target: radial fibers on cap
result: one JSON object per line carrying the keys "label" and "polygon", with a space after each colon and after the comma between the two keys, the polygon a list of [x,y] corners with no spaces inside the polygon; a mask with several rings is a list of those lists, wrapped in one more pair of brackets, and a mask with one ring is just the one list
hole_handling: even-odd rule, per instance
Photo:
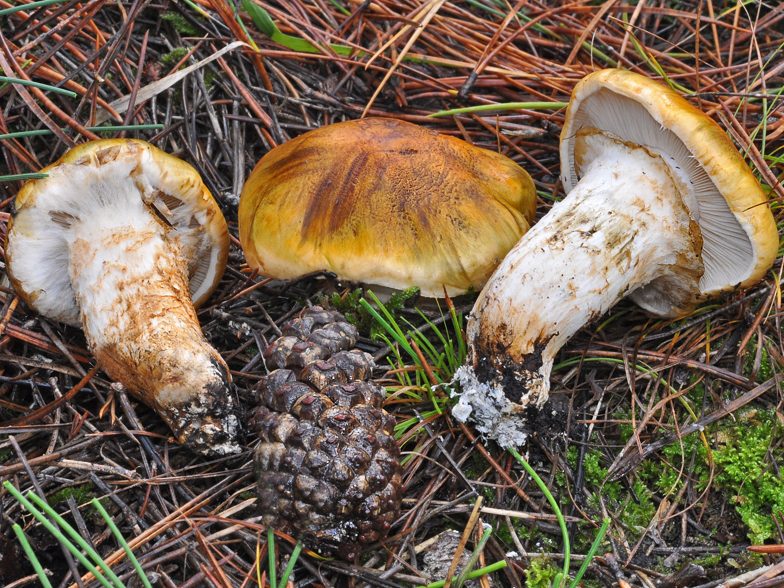
{"label": "radial fibers on cap", "polygon": [[323,269],[335,273],[342,279],[400,289],[418,285],[424,296],[442,297],[444,285],[450,295],[461,294],[471,287],[481,288],[502,258],[529,227],[535,212],[535,189],[528,174],[507,157],[409,123],[391,119],[365,119],[332,125],[311,131],[272,150],[259,162],[244,187],[239,208],[240,239],[248,263],[265,275],[285,280]]}

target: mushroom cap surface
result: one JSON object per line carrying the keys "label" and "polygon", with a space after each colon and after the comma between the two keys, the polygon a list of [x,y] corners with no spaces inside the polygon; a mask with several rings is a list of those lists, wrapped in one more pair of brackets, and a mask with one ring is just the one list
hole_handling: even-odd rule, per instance
{"label": "mushroom cap surface", "polygon": [[[704,244],[702,254],[705,270],[695,302],[740,287],[747,287],[760,280],[771,266],[777,254],[779,241],[776,225],[767,203],[766,195],[741,155],[719,125],[671,89],[638,74],[626,70],[606,69],[588,75],[576,85],[567,111],[560,144],[563,183],[567,194],[579,180],[575,165],[575,138],[580,128],[593,127],[653,150],[664,157],[691,191],[685,202],[701,228]],[[645,287],[631,296],[646,297]]]}
{"label": "mushroom cap surface", "polygon": [[[69,230],[74,221],[93,218],[97,227],[107,220],[106,215],[125,215],[130,210],[149,209],[164,227],[167,238],[177,241],[186,259],[193,303],[196,307],[206,301],[221,279],[228,257],[229,241],[227,225],[219,207],[195,170],[188,164],[143,141],[128,139],[112,139],[84,143],[71,150],[55,163],[41,170],[49,178],[29,180],[17,194],[5,244],[9,277],[14,288],[27,304],[41,314],[73,326],[81,326],[79,308],[74,297],[69,274]],[[140,206],[135,203],[129,208],[122,199],[142,199]]]}
{"label": "mushroom cap surface", "polygon": [[309,132],[270,151],[260,160],[244,187],[239,206],[240,240],[248,263],[270,278],[289,279],[322,269],[336,273],[341,279],[399,289],[418,286],[424,296],[443,297],[443,286],[450,295],[462,294],[471,287],[481,288],[505,254],[529,228],[535,213],[535,190],[531,178],[522,168],[506,157],[422,127],[392,119],[370,118],[331,125]]}

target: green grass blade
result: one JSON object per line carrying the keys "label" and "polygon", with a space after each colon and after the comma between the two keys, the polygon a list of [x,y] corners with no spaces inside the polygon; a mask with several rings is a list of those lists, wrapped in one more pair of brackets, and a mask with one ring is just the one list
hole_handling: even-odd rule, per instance
{"label": "green grass blade", "polygon": [[[508,566],[505,561],[500,561],[475,571],[471,572],[467,575],[467,579],[471,579],[503,569]],[[434,582],[425,586],[422,585],[415,588],[443,588],[446,581],[443,580]]]}
{"label": "green grass blade", "polygon": [[259,49],[255,42],[248,32],[248,31],[244,23],[238,13],[236,13],[235,6],[232,0],[227,0],[228,5],[235,14],[235,19],[238,24],[254,50],[258,52]]}
{"label": "green grass blade", "polygon": [[[417,365],[420,365],[419,359],[413,349],[409,344],[399,327],[393,320],[391,322],[387,320],[374,308],[365,299],[361,299],[360,303],[382,326],[399,345],[401,346]],[[375,295],[371,292],[367,293],[385,313],[391,317]]]}
{"label": "green grass blade", "polygon": [[[242,0],[242,7],[249,15],[258,29],[275,43],[282,45],[294,51],[298,52],[319,54],[324,52],[322,50],[305,39],[285,34],[278,29],[267,11],[249,0]],[[333,44],[328,45],[336,54],[346,56],[350,55],[355,49],[347,46]],[[358,55],[360,56],[366,53],[359,50]]]}
{"label": "green grass blade", "polygon": [[146,588],[152,588],[150,583],[137,559],[112,519],[97,499],[93,498],[91,502],[93,506],[100,514],[106,522],[112,532],[126,553],[129,560],[136,570],[139,577],[142,581]]}
{"label": "green grass blade", "polygon": [[570,586],[570,588],[577,588],[581,579],[585,573],[598,549],[600,544],[604,537],[610,524],[610,520],[605,518],[596,538],[590,548],[580,568]]}
{"label": "green grass blade", "polygon": [[563,515],[558,505],[547,486],[530,465],[520,454],[516,449],[509,447],[507,449],[523,467],[534,480],[547,498],[558,520],[564,540],[564,558],[563,579],[568,578],[570,563],[570,546],[568,533]]}
{"label": "green grass blade", "polygon": [[350,16],[351,12],[337,2],[337,0],[329,0],[332,5],[336,7],[340,12],[346,16]]}
{"label": "green grass blade", "polygon": [[[450,379],[458,367],[464,363],[465,355],[465,342],[462,337],[462,326],[453,308],[449,311],[453,329],[455,331],[454,340],[448,329],[448,324],[444,321],[445,327],[443,332],[419,310],[420,317],[429,325],[444,347],[444,353],[437,353],[439,367],[443,369],[448,379]],[[419,334],[415,328],[411,335]],[[419,335],[426,340],[425,335]],[[408,323],[413,328],[414,327]]]}
{"label": "green grass blade", "polygon": [[274,23],[266,10],[248,0],[242,0],[241,5],[243,9],[247,12],[260,32],[262,33],[271,39],[280,32],[276,25]]}
{"label": "green grass blade", "polygon": [[183,0],[185,4],[189,6],[203,17],[211,20],[211,16],[199,6],[190,0]]}
{"label": "green grass blade", "polygon": [[[405,334],[396,321],[394,315],[389,310],[386,305],[384,305],[372,291],[368,290],[367,294],[379,308],[381,313],[383,313],[388,324],[390,324],[400,337],[405,339],[406,335]],[[417,357],[415,353],[413,357]]]}
{"label": "green grass blade", "polygon": [[[304,39],[283,33],[275,24],[267,11],[249,0],[242,0],[242,7],[249,15],[258,29],[274,42],[294,51],[315,54],[324,54],[322,50],[311,42]],[[328,46],[336,55],[362,57],[369,54],[365,51],[344,45],[328,43]],[[445,63],[433,58],[427,59],[406,55],[402,60],[417,63],[424,63],[449,67],[457,67],[453,64]],[[348,12],[340,6],[341,11]]]}
{"label": "green grass blade", "polygon": [[33,130],[16,132],[4,134],[0,134],[0,140],[8,139],[29,137],[53,134],[53,131],[46,129],[42,129],[40,130]]}
{"label": "green grass blade", "polygon": [[413,329],[407,334],[411,339],[415,341],[430,365],[435,368],[434,375],[439,384],[444,383],[438,373],[439,371],[444,372],[444,354],[438,352],[430,341],[420,332]]}
{"label": "green grass blade", "polygon": [[437,117],[454,115],[459,114],[505,110],[523,109],[534,110],[541,110],[546,109],[559,110],[567,107],[569,102],[511,102],[513,103],[491,104],[474,106],[440,111],[427,115],[429,117]]}
{"label": "green grass blade", "polygon": [[[84,567],[88,569],[106,588],[113,588],[107,580],[96,568],[79,549],[76,548],[60,530],[59,528],[50,522],[44,514],[40,511],[7,480],[3,485],[42,525],[63,545],[81,562]],[[125,588],[123,584],[119,582],[113,586],[116,588]],[[58,514],[55,518],[59,524],[62,519]],[[97,556],[91,547],[90,550]],[[32,494],[29,496],[36,496]]]}
{"label": "green grass blade", "polygon": [[275,542],[274,531],[272,527],[269,527],[267,533],[268,560],[269,564],[269,578],[268,578],[270,587],[276,587],[276,571],[275,548]]}
{"label": "green grass blade", "polygon": [[47,91],[66,95],[73,98],[77,97],[76,93],[72,91],[57,87],[32,81],[4,76],[0,76],[0,82],[4,82],[12,84],[16,84],[33,87]]}
{"label": "green grass blade", "polygon": [[57,523],[86,553],[101,569],[117,588],[124,588],[123,584],[116,575],[103,560],[102,558],[82,536],[49,505],[46,501],[36,494],[30,492],[28,495],[29,499],[36,503],[47,514],[54,519]]}
{"label": "green grass blade", "polygon": [[[293,570],[297,560],[303,547],[301,542],[298,541],[293,551],[286,568],[282,576],[279,584],[279,588],[285,588],[288,582],[288,580]],[[269,584],[272,586],[274,584]]]}
{"label": "green grass blade", "polygon": [[467,350],[465,338],[464,336],[463,315],[458,316],[454,307],[450,307],[450,311],[453,327],[458,344],[460,363],[462,364],[467,354]]}
{"label": "green grass blade", "polygon": [[[127,125],[111,126],[85,127],[87,130],[95,132],[115,132],[135,130],[163,130],[164,124],[144,124],[142,125]],[[34,130],[16,132],[4,134],[0,134],[0,140],[38,136],[53,134],[53,131],[46,129]],[[69,130],[67,127],[63,131]]]}
{"label": "green grass blade", "polygon": [[48,579],[40,563],[34,553],[26,537],[18,524],[14,524],[12,527],[16,535],[19,542],[32,565],[40,581],[44,588],[52,588],[51,584]]}
{"label": "green grass blade", "polygon": [[2,16],[20,11],[29,10],[34,10],[40,7],[46,6],[58,3],[63,0],[40,0],[42,1],[35,2],[28,4],[22,5],[0,10],[0,16]]}
{"label": "green grass blade", "polygon": [[42,173],[25,173],[21,174],[8,175],[0,176],[0,182],[8,182],[21,180],[36,179],[43,179],[49,177],[48,174]]}
{"label": "green grass blade", "polygon": [[455,582],[455,588],[462,588],[465,582],[468,578],[468,575],[478,559],[484,548],[492,533],[492,529],[487,529],[474,550],[469,559],[469,560]]}

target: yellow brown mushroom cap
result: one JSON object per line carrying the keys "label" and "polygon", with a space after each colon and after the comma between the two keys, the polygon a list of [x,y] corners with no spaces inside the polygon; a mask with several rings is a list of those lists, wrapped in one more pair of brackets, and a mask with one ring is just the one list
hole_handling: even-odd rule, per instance
{"label": "yellow brown mushroom cap", "polygon": [[[48,178],[28,181],[16,196],[13,216],[9,223],[6,247],[9,275],[14,288],[30,307],[52,318],[77,326],[79,312],[72,294],[67,269],[67,240],[59,235],[83,207],[92,206],[85,182],[106,182],[107,202],[123,193],[127,195],[140,194],[146,206],[167,226],[167,234],[178,243],[186,260],[194,305],[198,307],[209,297],[220,281],[228,258],[229,240],[226,222],[217,204],[197,173],[191,166],[145,142],[131,139],[113,139],[84,143],[67,152],[61,159],[40,171],[50,174]],[[47,258],[42,264],[62,265],[59,271],[45,271],[41,262],[35,263],[36,251]],[[56,278],[56,283],[50,283],[49,278]]]}
{"label": "yellow brown mushroom cap", "polygon": [[311,131],[272,150],[260,161],[246,182],[239,206],[240,239],[248,263],[266,275],[284,280],[322,269],[336,273],[342,279],[400,289],[417,285],[425,296],[443,296],[443,285],[452,296],[473,287],[480,289],[502,258],[528,229],[535,213],[535,188],[529,175],[515,163],[503,156],[400,120],[371,118],[332,125]]}
{"label": "yellow brown mushroom cap", "polygon": [[[695,175],[691,179],[699,202],[697,214],[705,241],[704,253],[706,273],[701,283],[701,297],[709,297],[737,287],[748,287],[762,278],[775,260],[779,244],[778,231],[764,191],[733,143],[719,125],[673,90],[643,76],[626,70],[606,69],[588,75],[575,86],[561,136],[562,177],[567,193],[578,181],[574,166],[574,147],[577,131],[586,126],[594,126],[667,154],[670,149],[683,152],[674,156],[684,168],[691,167]],[[645,114],[653,120],[627,131],[621,129],[621,120],[629,117],[631,112],[641,115]],[[729,252],[731,240],[745,237],[747,243],[740,243],[741,253]],[[612,121],[616,128],[608,128],[596,123],[596,119]],[[720,202],[712,198],[711,193],[722,197]],[[736,255],[738,263],[726,261]]]}

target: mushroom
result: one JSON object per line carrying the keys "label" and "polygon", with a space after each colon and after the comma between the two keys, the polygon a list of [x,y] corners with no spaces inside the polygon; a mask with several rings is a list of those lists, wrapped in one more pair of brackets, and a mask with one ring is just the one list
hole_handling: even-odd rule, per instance
{"label": "mushroom", "polygon": [[144,142],[135,140],[106,140],[83,143],[43,170],[50,177],[27,182],[16,197],[5,244],[7,269],[13,287],[28,306],[47,317],[84,330],[90,348],[107,373],[162,416],[179,441],[207,455],[222,455],[240,451],[235,439],[239,427],[228,367],[202,334],[194,307],[206,301],[221,279],[227,260],[229,240],[226,223],[214,199],[192,167]]}
{"label": "mushroom", "polygon": [[240,240],[248,263],[270,278],[288,279],[324,269],[342,279],[400,290],[417,285],[426,297],[462,294],[471,288],[480,289],[502,258],[529,227],[535,211],[535,190],[531,178],[516,163],[498,154],[399,120],[370,118],[331,125],[309,132],[268,152],[256,166],[244,187],[239,204]]}
{"label": "mushroom", "polygon": [[452,414],[463,421],[472,414],[480,431],[508,446],[520,445],[525,440],[524,407],[543,404],[548,396],[552,361],[562,345],[582,326],[605,312],[626,294],[652,315],[675,318],[690,313],[700,301],[755,284],[770,269],[778,251],[778,233],[763,190],[728,137],[717,124],[673,91],[632,72],[608,69],[590,74],[576,85],[567,112],[560,145],[563,184],[567,195],[510,251],[477,300],[467,324],[468,360],[458,371],[463,393]]}

